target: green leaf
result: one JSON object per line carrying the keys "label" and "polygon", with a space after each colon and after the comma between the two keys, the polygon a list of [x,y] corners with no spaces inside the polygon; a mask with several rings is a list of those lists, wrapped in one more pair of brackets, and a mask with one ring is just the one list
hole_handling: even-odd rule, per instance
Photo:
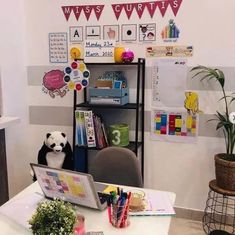
{"label": "green leaf", "polygon": [[217,130],[221,128],[224,127],[224,123],[223,122],[219,122],[216,127],[216,131]]}

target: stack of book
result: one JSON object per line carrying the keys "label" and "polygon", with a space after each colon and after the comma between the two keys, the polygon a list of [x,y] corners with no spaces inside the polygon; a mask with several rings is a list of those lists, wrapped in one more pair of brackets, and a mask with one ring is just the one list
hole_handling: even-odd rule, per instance
{"label": "stack of book", "polygon": [[99,149],[105,148],[109,145],[108,142],[107,135],[104,124],[101,117],[98,115],[92,112],[92,110],[76,110],[75,112],[76,128],[76,145],[80,146],[95,147]]}

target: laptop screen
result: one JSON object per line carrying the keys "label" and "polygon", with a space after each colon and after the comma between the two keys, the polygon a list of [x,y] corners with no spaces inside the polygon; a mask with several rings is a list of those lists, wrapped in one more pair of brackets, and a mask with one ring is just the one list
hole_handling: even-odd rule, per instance
{"label": "laptop screen", "polygon": [[97,208],[97,194],[94,188],[93,180],[91,175],[78,172],[69,171],[62,169],[56,169],[48,167],[43,165],[33,164],[31,162],[31,167],[32,167],[36,176],[38,182],[42,190],[47,198],[60,198],[66,201],[76,204],[86,206],[93,208]]}

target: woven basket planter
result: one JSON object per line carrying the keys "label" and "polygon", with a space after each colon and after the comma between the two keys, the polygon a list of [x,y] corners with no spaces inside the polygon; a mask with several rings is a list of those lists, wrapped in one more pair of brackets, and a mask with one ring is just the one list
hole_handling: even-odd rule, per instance
{"label": "woven basket planter", "polygon": [[[215,168],[216,180],[217,186],[219,186],[221,188],[232,191],[235,191],[235,161],[231,161],[225,160],[227,157],[231,157],[224,153],[219,153],[221,154],[216,154],[214,158],[215,162]],[[235,156],[232,157],[234,158],[235,158]]]}

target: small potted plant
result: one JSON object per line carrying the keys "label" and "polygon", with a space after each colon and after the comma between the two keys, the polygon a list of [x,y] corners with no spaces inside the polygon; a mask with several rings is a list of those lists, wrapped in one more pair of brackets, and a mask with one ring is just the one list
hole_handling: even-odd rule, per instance
{"label": "small potted plant", "polygon": [[231,120],[230,114],[232,110],[230,110],[230,105],[235,99],[235,97],[231,95],[226,95],[224,87],[225,85],[225,77],[223,71],[216,68],[211,68],[204,66],[196,66],[190,70],[196,72],[192,77],[199,77],[201,81],[206,80],[208,81],[213,80],[216,82],[218,82],[221,88],[223,95],[220,100],[224,102],[224,111],[222,112],[217,111],[214,118],[208,121],[217,121],[216,131],[222,129],[225,142],[226,149],[226,153],[220,153],[215,155],[214,160],[215,158],[215,169],[217,185],[222,188],[229,190],[235,190],[235,156],[234,152],[235,142],[235,126]]}
{"label": "small potted plant", "polygon": [[69,235],[73,234],[76,221],[76,213],[75,209],[72,205],[72,204],[65,202],[59,199],[56,199],[52,201],[46,201],[39,203],[35,213],[33,214],[31,219],[29,220],[30,228],[32,231],[34,235]]}

